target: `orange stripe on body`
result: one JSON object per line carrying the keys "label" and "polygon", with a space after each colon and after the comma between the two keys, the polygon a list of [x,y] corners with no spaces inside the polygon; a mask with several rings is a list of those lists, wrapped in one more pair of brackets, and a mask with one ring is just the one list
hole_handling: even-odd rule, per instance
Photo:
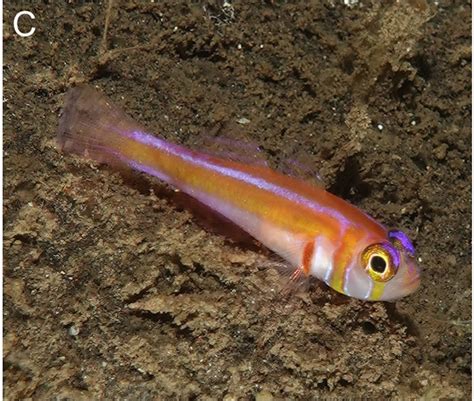
{"label": "orange stripe on body", "polygon": [[[338,221],[333,217],[325,213],[320,213],[298,204],[286,198],[257,187],[247,182],[234,179],[190,162],[176,155],[130,140],[120,151],[127,157],[154,168],[166,174],[174,180],[173,184],[179,187],[185,185],[206,193],[256,215],[266,221],[274,224],[291,232],[311,236],[322,235],[330,240],[335,239],[338,233]],[[256,166],[250,166],[203,155],[205,156],[195,156],[224,167],[247,173],[279,185],[289,184],[283,187],[292,189],[290,184],[294,182],[301,185],[299,181],[293,179],[288,183],[279,181],[286,181],[288,178],[267,168]],[[323,188],[314,188],[313,200],[318,201],[317,192],[323,199],[327,193]],[[183,148],[183,153],[189,151]]]}
{"label": "orange stripe on body", "polygon": [[306,276],[308,276],[310,271],[312,258],[314,253],[315,240],[314,242],[314,240],[306,243],[306,244],[303,251],[302,266],[303,272],[304,272]]}

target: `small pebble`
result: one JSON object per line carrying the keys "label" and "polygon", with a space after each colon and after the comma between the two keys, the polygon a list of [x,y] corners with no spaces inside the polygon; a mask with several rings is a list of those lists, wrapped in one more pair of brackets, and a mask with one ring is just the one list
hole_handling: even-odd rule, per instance
{"label": "small pebble", "polygon": [[79,329],[77,328],[73,325],[69,327],[68,332],[69,335],[75,337],[79,334]]}
{"label": "small pebble", "polygon": [[255,399],[257,401],[273,401],[273,395],[268,391],[263,390],[263,391],[260,392],[256,394]]}
{"label": "small pebble", "polygon": [[455,256],[456,255],[449,255],[447,258],[447,263],[451,266],[456,266],[457,262],[457,260]]}
{"label": "small pebble", "polygon": [[444,160],[446,157],[448,146],[447,144],[443,143],[434,149],[433,152],[435,158],[440,161]]}
{"label": "small pebble", "polygon": [[244,117],[241,118],[236,121],[240,124],[244,125],[250,123],[250,120]]}

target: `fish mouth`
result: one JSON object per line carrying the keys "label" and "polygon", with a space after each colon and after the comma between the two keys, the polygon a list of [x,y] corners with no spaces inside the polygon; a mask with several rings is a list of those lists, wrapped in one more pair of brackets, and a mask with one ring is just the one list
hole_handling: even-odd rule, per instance
{"label": "fish mouth", "polygon": [[410,294],[414,292],[420,287],[421,281],[421,272],[418,266],[414,265],[416,266],[410,266],[408,276],[409,276],[407,281],[405,281],[404,285],[406,289],[406,295]]}
{"label": "fish mouth", "polygon": [[408,270],[403,273],[407,274],[397,283],[398,290],[394,289],[389,290],[384,300],[393,302],[412,294],[420,287],[421,282],[421,278],[420,269],[416,266],[407,266]]}
{"label": "fish mouth", "polygon": [[421,279],[420,275],[418,275],[408,283],[407,286],[410,289],[409,293],[413,293],[414,292],[419,288],[421,283]]}

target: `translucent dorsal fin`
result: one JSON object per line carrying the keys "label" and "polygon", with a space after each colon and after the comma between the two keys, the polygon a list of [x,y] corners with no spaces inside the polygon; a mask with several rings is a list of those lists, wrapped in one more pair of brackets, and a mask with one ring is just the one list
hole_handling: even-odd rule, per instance
{"label": "translucent dorsal fin", "polygon": [[211,133],[200,135],[190,142],[190,146],[196,150],[221,158],[235,161],[246,164],[269,167],[276,167],[277,170],[284,174],[310,183],[317,186],[325,186],[315,167],[314,157],[304,154],[300,154],[296,157],[282,159],[276,166],[271,166],[266,157],[262,147],[254,140],[249,137],[239,124],[228,123],[222,123],[212,130]]}
{"label": "translucent dorsal fin", "polygon": [[194,149],[223,159],[230,160],[242,163],[268,167],[268,162],[263,151],[256,141],[252,140],[243,130],[238,124],[229,123],[222,123],[217,126],[209,133],[199,135],[191,141],[190,146]]}
{"label": "translucent dorsal fin", "polygon": [[326,187],[321,177],[318,172],[317,166],[313,157],[307,154],[300,153],[298,156],[290,158],[283,158],[279,164],[279,170],[286,175],[303,180],[313,185],[321,187]]}
{"label": "translucent dorsal fin", "polygon": [[255,142],[243,136],[240,138],[232,138],[226,135],[222,135],[214,138],[214,143],[221,151],[225,151],[231,160],[244,162],[250,164],[259,165],[268,167],[268,162],[259,145]]}

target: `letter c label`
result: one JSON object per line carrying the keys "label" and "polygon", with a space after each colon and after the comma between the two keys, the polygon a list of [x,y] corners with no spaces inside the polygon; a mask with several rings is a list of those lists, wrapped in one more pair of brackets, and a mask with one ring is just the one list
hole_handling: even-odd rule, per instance
{"label": "letter c label", "polygon": [[14,29],[17,34],[22,37],[27,37],[33,35],[36,29],[35,27],[32,27],[29,31],[25,33],[19,30],[18,23],[19,18],[23,15],[27,15],[29,17],[34,20],[35,18],[34,14],[29,11],[21,11],[16,14],[16,15],[13,22]]}

